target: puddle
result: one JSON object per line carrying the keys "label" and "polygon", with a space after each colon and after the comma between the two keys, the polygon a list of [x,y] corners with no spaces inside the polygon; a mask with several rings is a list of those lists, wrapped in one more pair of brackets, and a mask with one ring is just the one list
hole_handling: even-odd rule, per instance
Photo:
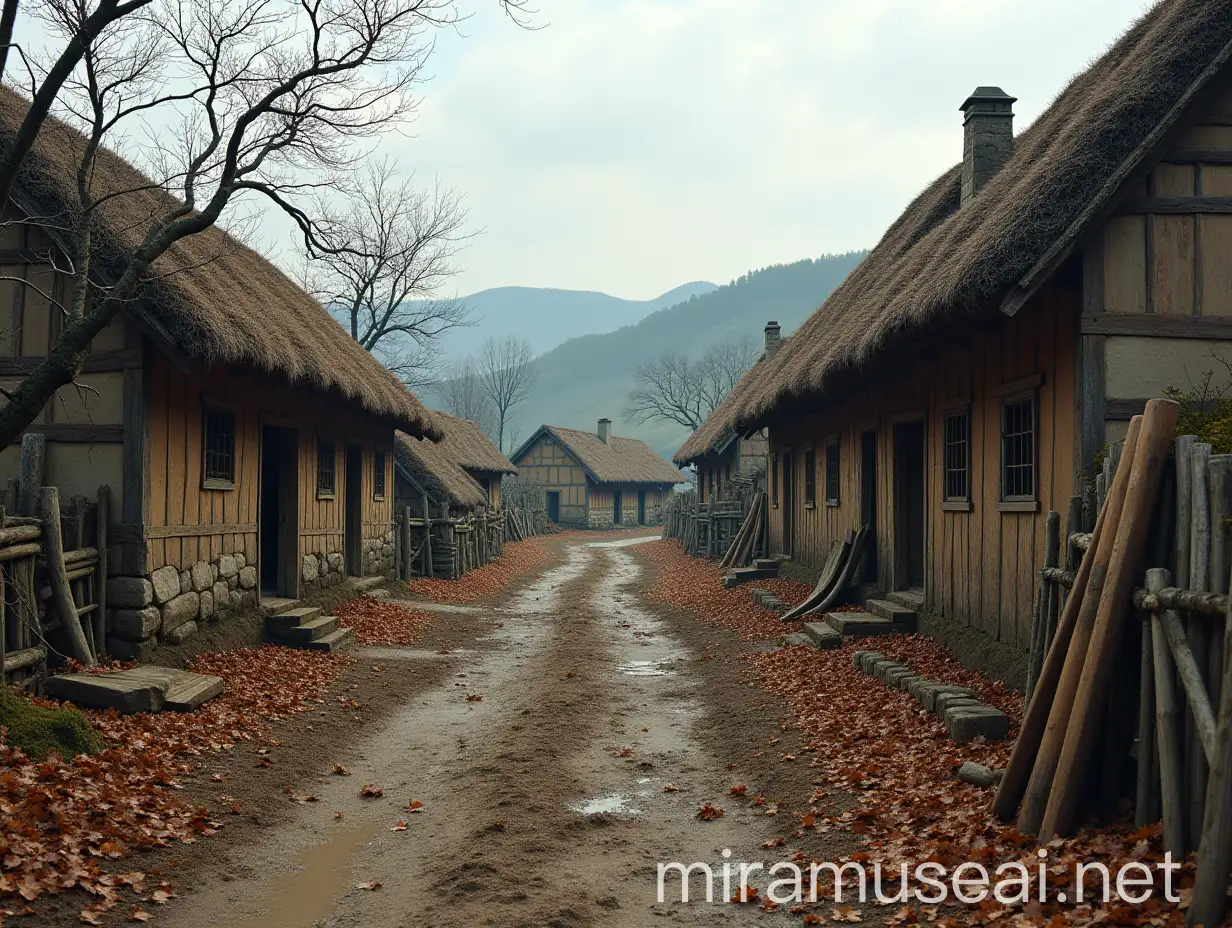
{"label": "puddle", "polygon": [[590,548],[622,548],[660,540],[662,535],[652,535],[606,542],[595,542],[586,544],[585,547]]}
{"label": "puddle", "polygon": [[663,662],[659,661],[631,660],[617,664],[617,671],[620,675],[635,677],[651,677],[668,676],[674,672],[663,666]]}
{"label": "puddle", "polygon": [[228,928],[311,928],[333,912],[336,898],[347,890],[352,879],[351,866],[359,848],[375,836],[378,826],[374,823],[363,827],[347,829],[338,833],[327,842],[308,849],[297,856],[292,872],[279,874],[271,880],[260,904],[265,914],[241,919],[227,919]]}
{"label": "puddle", "polygon": [[638,811],[629,807],[629,798],[619,794],[611,794],[587,800],[581,803],[570,806],[570,810],[584,816],[604,814],[611,815],[637,815]]}

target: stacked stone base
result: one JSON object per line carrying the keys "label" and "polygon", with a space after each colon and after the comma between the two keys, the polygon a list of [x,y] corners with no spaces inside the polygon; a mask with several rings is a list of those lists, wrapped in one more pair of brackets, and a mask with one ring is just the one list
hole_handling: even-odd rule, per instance
{"label": "stacked stone base", "polygon": [[337,585],[345,580],[345,564],[343,555],[339,553],[332,553],[327,555],[315,554],[303,555],[301,569],[301,577],[305,586],[324,589]]}
{"label": "stacked stone base", "polygon": [[205,622],[218,620],[246,608],[256,607],[258,600],[256,567],[248,564],[243,553],[221,555],[211,562],[200,561],[185,570],[169,565],[155,571],[148,577],[111,577],[108,582],[107,595],[110,635],[107,646],[110,655],[125,660],[143,659],[158,643],[178,644],[190,638]]}
{"label": "stacked stone base", "polygon": [[364,576],[379,576],[391,579],[395,578],[394,531],[391,527],[384,535],[364,540],[362,562]]}

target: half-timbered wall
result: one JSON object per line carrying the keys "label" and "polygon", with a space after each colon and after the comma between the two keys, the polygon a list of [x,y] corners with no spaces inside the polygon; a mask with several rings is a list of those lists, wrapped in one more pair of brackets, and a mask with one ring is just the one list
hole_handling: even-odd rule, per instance
{"label": "half-timbered wall", "polygon": [[[672,488],[656,485],[634,484],[591,483],[588,525],[593,528],[634,527],[639,524],[650,524],[656,521],[656,515],[664,504]],[[643,523],[638,522],[638,492],[645,492],[645,518]],[[615,522],[615,492],[621,493],[621,522]]]}
{"label": "half-timbered wall", "polygon": [[1205,103],[1160,163],[1125,191],[1117,212],[1084,248],[1083,382],[1090,414],[1083,429],[1083,457],[1088,466],[1106,444],[1123,437],[1129,418],[1142,410],[1146,399],[1161,395],[1166,388],[1193,389],[1210,373],[1214,389],[1224,388],[1232,379],[1227,362],[1232,362],[1232,87],[1226,80],[1211,102]]}
{"label": "half-timbered wall", "polygon": [[[785,451],[792,451],[794,496],[791,553],[796,561],[819,570],[832,544],[861,523],[863,435],[875,434],[876,585],[885,590],[906,586],[896,555],[895,425],[922,421],[925,443],[924,556],[926,609],[958,620],[1017,647],[1027,646],[1036,572],[1042,564],[1045,514],[1050,508],[1063,512],[1075,490],[1074,431],[1078,293],[1056,289],[1040,295],[993,332],[973,332],[965,343],[937,348],[932,357],[919,359],[896,376],[872,378],[844,398],[828,398],[816,409],[794,409],[770,433],[771,466],[778,469],[777,501],[769,511],[771,550],[783,551],[786,496],[781,468]],[[1001,415],[1006,396],[1033,390],[1039,413],[1036,433],[1037,503],[1006,504],[1001,499]],[[970,410],[969,471],[971,492],[969,505],[943,504],[942,416],[952,408]],[[839,445],[840,484],[837,505],[825,501],[825,448],[835,438]],[[808,447],[814,448],[817,471],[815,503],[805,506],[804,469]]]}
{"label": "half-timbered wall", "polygon": [[560,524],[584,526],[588,524],[588,495],[587,478],[581,465],[551,436],[544,434],[513,463],[519,468],[519,482],[527,485],[542,486],[546,492],[560,492]]}

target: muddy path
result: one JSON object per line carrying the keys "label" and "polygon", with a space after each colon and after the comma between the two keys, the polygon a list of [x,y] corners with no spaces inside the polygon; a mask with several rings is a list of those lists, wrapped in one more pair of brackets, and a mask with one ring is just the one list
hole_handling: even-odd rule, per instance
{"label": "muddy path", "polygon": [[[193,894],[163,912],[159,922],[179,928],[307,928],[311,926],[554,926],[753,923],[767,918],[752,906],[657,903],[657,863],[707,861],[720,873],[726,848],[735,860],[764,860],[763,842],[772,841],[788,823],[767,817],[764,808],[729,794],[735,775],[715,750],[696,654],[678,632],[647,608],[636,592],[641,568],[621,542],[596,543],[570,542],[560,563],[498,605],[458,615],[477,629],[476,647],[443,656],[413,648],[359,652],[363,659],[450,662],[449,673],[414,695],[382,724],[368,727],[323,762],[314,791],[319,798],[256,840],[223,878],[198,884]],[[703,822],[696,813],[703,802],[727,809],[721,818]],[[381,797],[361,798],[364,783],[382,788]],[[330,775],[334,762],[346,765],[350,776]],[[423,804],[417,813],[406,810],[412,799]]]}

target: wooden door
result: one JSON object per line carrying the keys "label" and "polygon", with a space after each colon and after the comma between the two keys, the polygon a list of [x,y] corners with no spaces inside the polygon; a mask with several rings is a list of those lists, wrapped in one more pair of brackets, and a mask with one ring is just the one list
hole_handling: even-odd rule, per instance
{"label": "wooden door", "polygon": [[877,508],[877,491],[878,471],[876,458],[877,452],[877,434],[875,430],[869,430],[862,433],[861,438],[860,501],[860,522],[869,527],[869,534],[866,542],[860,570],[860,578],[865,582],[875,582],[877,578],[878,557]]}
{"label": "wooden door", "polygon": [[261,436],[258,539],[260,587],[265,595],[298,598],[300,577],[299,564],[299,542],[298,433],[292,429],[264,425]]}
{"label": "wooden door", "polygon": [[782,506],[784,554],[792,556],[794,552],[794,454],[789,450],[782,453],[782,484],[781,488]]}
{"label": "wooden door", "polygon": [[560,522],[560,491],[548,491],[546,494],[546,502],[547,514],[550,521],[557,524]]}
{"label": "wooden door", "polygon": [[638,525],[644,525],[646,521],[646,491],[642,490],[638,490]]}
{"label": "wooden door", "polygon": [[346,444],[345,465],[344,559],[347,573],[352,576],[362,576],[362,507],[363,498],[362,483],[362,448],[358,445]]}
{"label": "wooden door", "polygon": [[924,424],[921,420],[894,425],[894,537],[895,541],[894,564],[894,585],[895,589],[922,588],[924,584],[925,546],[925,463]]}
{"label": "wooden door", "polygon": [[622,495],[622,491],[617,490],[613,492],[613,520],[614,524],[618,525],[622,523],[623,516],[622,507],[623,500]]}

